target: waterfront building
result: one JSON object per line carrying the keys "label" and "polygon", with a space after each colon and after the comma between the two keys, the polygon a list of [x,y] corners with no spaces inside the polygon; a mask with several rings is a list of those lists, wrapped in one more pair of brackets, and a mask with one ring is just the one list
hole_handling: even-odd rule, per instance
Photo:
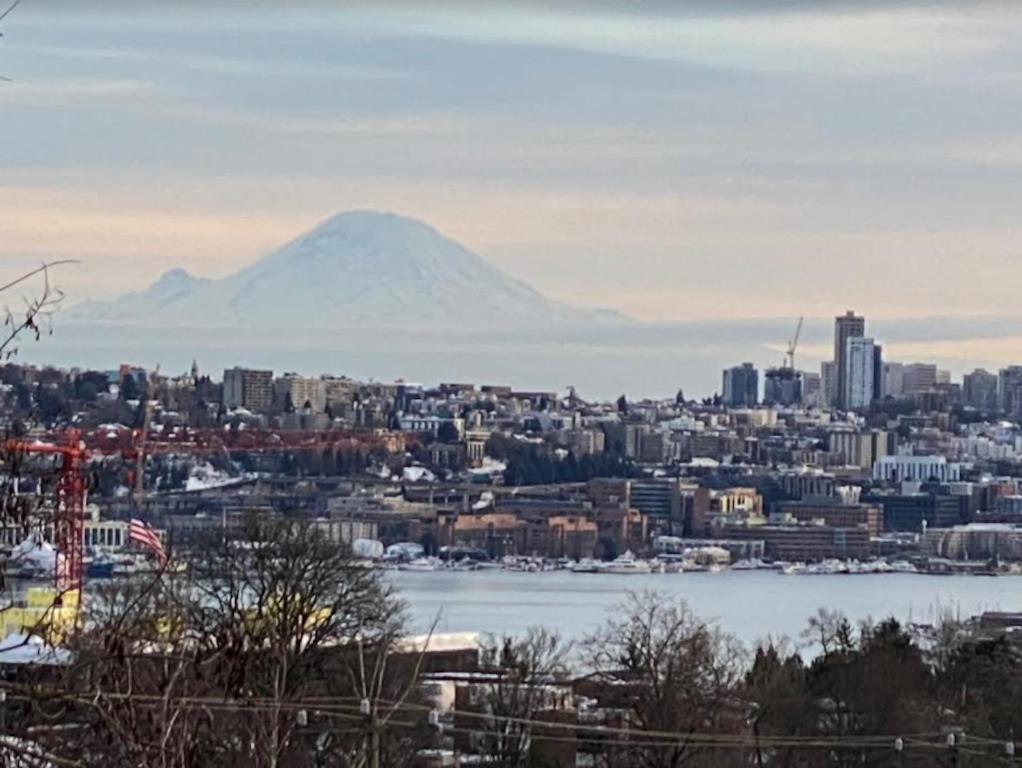
{"label": "waterfront building", "polygon": [[870,534],[866,528],[837,528],[825,525],[811,524],[792,525],[768,525],[728,526],[722,532],[722,536],[729,539],[751,539],[763,541],[765,556],[770,559],[794,562],[815,562],[828,559],[868,559],[872,552]]}
{"label": "waterfront building", "polygon": [[776,507],[776,513],[771,515],[771,522],[788,522],[809,523],[818,522],[833,528],[864,528],[872,536],[878,536],[884,531],[884,509],[878,504],[846,504],[838,501],[808,500],[795,502],[781,502]]}
{"label": "waterfront building", "polygon": [[679,519],[681,502],[680,481],[675,478],[652,478],[646,479],[634,480],[630,482],[630,500],[629,505],[655,520],[663,521]]}
{"label": "waterfront building", "polygon": [[907,532],[920,533],[930,528],[950,527],[963,522],[962,506],[958,496],[917,493],[915,494],[894,494],[888,495],[876,494],[863,496],[863,503],[879,505],[883,510],[884,530],[891,532]]}
{"label": "waterfront building", "polygon": [[976,524],[958,525],[948,528],[929,529],[922,537],[921,549],[926,555],[957,560],[990,561],[1013,561],[1022,560],[1022,526],[1007,524]]}

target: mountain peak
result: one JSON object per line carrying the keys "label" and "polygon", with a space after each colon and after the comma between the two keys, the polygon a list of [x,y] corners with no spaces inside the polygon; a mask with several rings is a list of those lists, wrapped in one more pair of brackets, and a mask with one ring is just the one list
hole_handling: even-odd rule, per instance
{"label": "mountain peak", "polygon": [[162,285],[169,286],[177,286],[197,282],[199,279],[194,277],[183,268],[177,267],[164,272],[153,285],[153,287]]}
{"label": "mountain peak", "polygon": [[219,280],[197,279],[180,268],[167,272],[148,290],[86,312],[94,319],[145,322],[176,326],[203,324],[257,328],[294,329],[312,326],[323,328],[507,328],[531,328],[621,321],[605,314],[575,309],[550,300],[420,220],[389,212],[357,210],[338,213],[239,272]]}

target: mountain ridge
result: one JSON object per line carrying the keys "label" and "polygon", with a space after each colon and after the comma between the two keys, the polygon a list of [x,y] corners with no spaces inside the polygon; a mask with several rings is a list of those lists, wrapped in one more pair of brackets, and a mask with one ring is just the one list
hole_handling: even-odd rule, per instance
{"label": "mountain ridge", "polygon": [[83,302],[67,311],[71,322],[195,327],[199,325],[253,328],[349,327],[354,326],[393,327],[426,324],[437,330],[487,323],[509,328],[540,328],[545,326],[631,323],[630,319],[614,311],[577,308],[552,300],[522,281],[509,276],[478,255],[420,220],[391,213],[358,210],[338,213],[232,274],[220,279],[198,278],[179,268],[168,270],[146,289],[105,302]]}

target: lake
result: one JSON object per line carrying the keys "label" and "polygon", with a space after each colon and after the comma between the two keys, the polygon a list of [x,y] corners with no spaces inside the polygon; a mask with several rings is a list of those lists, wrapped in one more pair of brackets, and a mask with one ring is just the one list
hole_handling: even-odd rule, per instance
{"label": "lake", "polygon": [[784,636],[797,640],[808,620],[821,608],[840,611],[853,620],[894,617],[907,622],[929,623],[946,614],[963,619],[988,610],[1022,611],[1022,577],[933,576],[912,574],[787,576],[768,570],[701,573],[632,575],[577,574],[566,571],[531,573],[497,570],[473,572],[388,572],[410,610],[414,630],[424,633],[439,615],[438,632],[470,632],[517,635],[531,626],[542,625],[561,634],[564,638],[578,641],[597,628],[630,591],[656,590],[671,598],[683,598],[700,617],[711,621],[749,646],[764,638]]}

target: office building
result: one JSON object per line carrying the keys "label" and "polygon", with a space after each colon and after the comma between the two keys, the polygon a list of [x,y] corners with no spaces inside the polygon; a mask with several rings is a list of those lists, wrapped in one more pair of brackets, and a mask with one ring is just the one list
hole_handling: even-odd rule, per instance
{"label": "office building", "polygon": [[920,533],[933,528],[947,528],[963,522],[960,502],[956,497],[948,495],[917,494],[889,495],[878,494],[862,497],[865,504],[879,505],[883,510],[883,524],[886,531],[914,532]]}
{"label": "office building", "polygon": [[992,411],[997,408],[998,376],[983,369],[977,369],[963,377],[963,401],[967,406],[984,411]]}
{"label": "office building", "polygon": [[845,465],[859,467],[866,470],[872,470],[877,461],[890,455],[893,451],[895,435],[882,430],[876,429],[864,432],[848,430],[834,430],[828,436],[829,448],[832,455],[841,459]]}
{"label": "office building", "polygon": [[818,500],[782,502],[777,505],[777,514],[772,516],[772,522],[789,523],[817,523],[839,529],[864,528],[872,536],[879,536],[884,530],[883,508],[876,504],[848,504]]}
{"label": "office building", "polygon": [[845,379],[841,387],[844,408],[851,410],[867,408],[874,399],[875,390],[874,383],[877,370],[877,350],[873,339],[864,337],[850,337],[847,341],[844,370]]}
{"label": "office building", "polygon": [[865,333],[865,318],[856,315],[850,309],[846,314],[835,318],[834,351],[834,358],[836,365],[836,380],[837,387],[835,405],[840,408],[848,408],[848,393],[847,352],[849,340],[863,337]]}
{"label": "office building", "polygon": [[845,559],[867,559],[872,553],[869,530],[864,527],[842,528],[813,524],[773,525],[728,526],[721,532],[724,538],[738,540],[758,540],[764,542],[764,556],[776,560],[810,562],[834,558]]}
{"label": "office building", "polygon": [[821,374],[805,371],[801,372],[802,382],[802,403],[808,407],[822,407],[827,404],[824,398],[822,379]]}
{"label": "office building", "polygon": [[1022,366],[1011,366],[998,372],[998,404],[1001,411],[1011,417],[1022,417]]}
{"label": "office building", "polygon": [[901,363],[891,362],[883,363],[882,370],[881,397],[897,399],[903,397],[905,393],[904,386],[904,365]]}
{"label": "office building", "polygon": [[934,481],[944,483],[959,481],[961,476],[961,464],[948,462],[945,456],[912,456],[896,455],[879,458],[874,466],[873,474],[874,480],[880,480],[890,483]]}
{"label": "office building", "polygon": [[837,405],[838,397],[837,363],[833,361],[826,361],[821,364],[821,375],[822,399],[825,405],[829,407],[833,407]]}
{"label": "office building", "polygon": [[667,478],[650,478],[630,481],[630,505],[652,519],[661,521],[678,519],[680,515],[680,506],[681,502],[680,483],[677,479]]}
{"label": "office building", "polygon": [[797,405],[803,402],[803,388],[802,373],[788,367],[770,368],[765,375],[764,397],[763,402],[767,405],[773,405],[788,406]]}
{"label": "office building", "polygon": [[235,367],[224,371],[223,402],[224,406],[230,409],[243,408],[255,412],[261,412],[270,409],[273,403],[273,372],[268,370],[258,370]]}
{"label": "office building", "polygon": [[326,385],[323,379],[304,377],[294,373],[287,373],[274,382],[276,403],[283,408],[289,402],[291,408],[300,411],[307,409],[315,413],[322,413],[325,409],[327,401],[326,392]]}
{"label": "office building", "polygon": [[874,355],[873,362],[873,377],[872,400],[879,400],[883,398],[883,351],[882,346],[878,344],[874,344],[873,351]]}
{"label": "office building", "polygon": [[723,374],[723,401],[726,406],[739,408],[755,406],[758,402],[759,382],[759,373],[752,363],[744,363],[744,364],[725,370]]}
{"label": "office building", "polygon": [[937,366],[932,364],[914,363],[903,366],[903,395],[909,395],[918,394],[935,390],[937,385]]}

